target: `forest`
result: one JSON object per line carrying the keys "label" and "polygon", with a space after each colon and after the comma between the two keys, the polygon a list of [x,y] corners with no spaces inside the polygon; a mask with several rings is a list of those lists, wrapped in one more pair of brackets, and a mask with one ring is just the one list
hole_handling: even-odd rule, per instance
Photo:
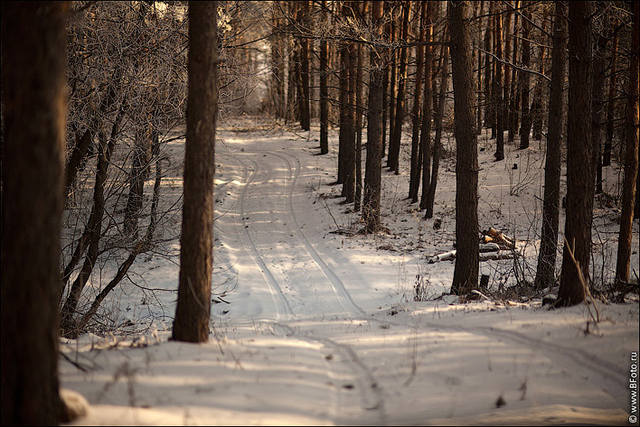
{"label": "forest", "polygon": [[1,421],[3,425],[475,425],[638,424],[637,390],[640,310],[640,175],[639,171],[640,1],[419,1],[396,0],[3,2],[1,6],[0,166],[1,220]]}

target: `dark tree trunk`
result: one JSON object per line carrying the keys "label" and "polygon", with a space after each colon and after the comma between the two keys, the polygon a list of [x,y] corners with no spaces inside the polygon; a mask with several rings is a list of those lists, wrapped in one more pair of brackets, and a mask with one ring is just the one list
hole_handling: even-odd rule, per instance
{"label": "dark tree trunk", "polygon": [[[362,212],[366,232],[376,232],[380,227],[380,202],[381,180],[382,143],[382,127],[383,123],[382,116],[384,87],[383,83],[385,71],[384,65],[385,61],[381,52],[371,47],[368,105],[367,114],[367,147],[364,192]],[[372,25],[378,37],[382,37],[382,4],[378,2],[371,2],[371,13]]]}
{"label": "dark tree trunk", "polygon": [[[505,66],[504,69],[504,76],[503,93],[501,106],[502,116],[502,126],[503,132],[509,130],[509,125],[510,109],[509,111],[511,88],[511,69]],[[511,26],[511,17],[513,13],[509,11],[512,7],[510,0],[507,3],[507,11],[505,15],[504,36],[503,34],[504,42],[504,50],[503,54],[504,60],[509,60],[511,53],[511,33],[512,35]],[[503,151],[504,153],[504,136],[502,136]]]}
{"label": "dark tree trunk", "polygon": [[477,144],[474,123],[473,104],[473,69],[469,31],[468,14],[468,2],[448,2],[448,12],[452,69],[454,92],[454,122],[457,154],[456,165],[456,238],[457,250],[453,282],[451,292],[455,294],[466,294],[477,287],[479,262],[477,200],[478,171]]}
{"label": "dark tree trunk", "polygon": [[345,164],[346,143],[352,130],[349,129],[349,108],[348,104],[349,100],[349,52],[347,44],[343,43],[340,48],[339,100],[339,136],[338,159],[337,184],[343,184],[344,182],[346,169]]}
{"label": "dark tree trunk", "polygon": [[[354,211],[359,211],[361,207],[362,195],[362,150],[362,117],[363,113],[362,100],[362,71],[363,67],[362,52],[362,45],[358,44],[356,50],[355,87],[355,125],[356,129],[355,144],[355,184],[354,207]],[[364,25],[364,17],[367,12],[367,3],[363,2],[358,8],[358,21]]]}
{"label": "dark tree trunk", "polygon": [[[484,128],[492,127],[495,118],[493,114],[493,102],[491,93],[492,81],[492,59],[489,53],[486,53],[484,63],[484,95],[483,99],[484,103]],[[491,48],[491,28],[490,30],[489,19],[485,27],[484,42],[484,49],[486,52],[490,52]],[[489,1],[489,13],[492,14],[494,9],[494,2]]]}
{"label": "dark tree trunk", "polygon": [[[328,129],[329,113],[328,94],[327,77],[329,72],[328,65],[328,43],[326,39],[322,39],[320,42],[320,144],[321,154],[327,154],[329,150],[328,145]],[[326,6],[326,0],[322,0],[323,10]],[[324,16],[326,20],[326,12],[323,12]]]}
{"label": "dark tree trunk", "polygon": [[[543,87],[544,81],[539,77],[534,90],[534,94],[531,109],[532,130],[533,138],[537,141],[541,141],[542,137],[543,107],[542,109]],[[544,74],[544,66],[545,48],[541,45],[540,47],[539,70],[540,74]]]}
{"label": "dark tree trunk", "polygon": [[173,325],[172,339],[189,342],[207,342],[209,334],[210,304],[213,246],[213,185],[215,169],[215,143],[217,104],[217,14],[216,1],[210,2],[195,2],[189,4],[189,32],[187,130],[184,173],[184,192],[178,296],[175,319]]}
{"label": "dark tree trunk", "polygon": [[143,129],[136,131],[135,142],[133,153],[133,159],[129,179],[129,192],[125,210],[124,225],[125,234],[129,236],[137,237],[138,229],[138,218],[143,205],[144,189],[144,184],[148,177],[149,169],[149,164],[151,157],[151,133],[150,124]]}
{"label": "dark tree trunk", "polygon": [[433,150],[431,174],[430,184],[426,199],[425,214],[425,218],[433,218],[435,195],[439,169],[439,161],[442,148],[441,140],[442,134],[442,124],[444,113],[444,109],[446,102],[446,94],[448,86],[448,53],[446,47],[443,46],[442,50],[444,58],[441,72],[440,85],[440,91],[436,115],[434,119],[435,129],[435,136],[433,144]]}
{"label": "dark tree trunk", "polygon": [[602,128],[604,101],[605,63],[604,53],[606,48],[607,40],[603,35],[600,35],[596,44],[593,61],[592,102],[592,132],[593,162],[596,173],[595,190],[596,194],[602,193],[602,159],[601,152],[602,146],[601,142],[602,138]]}
{"label": "dark tree trunk", "polygon": [[[593,209],[594,177],[592,163],[591,120],[584,120],[591,117],[592,51],[592,28],[591,19],[593,11],[593,3],[586,1],[569,2],[569,87],[567,145],[567,183],[565,237],[560,285],[557,306],[570,306],[584,301],[585,291],[579,276],[582,275],[585,281],[584,286],[588,286],[589,276],[589,264],[591,253],[591,232]],[[570,255],[568,244],[570,246],[578,267]]]}
{"label": "dark tree trunk", "polygon": [[619,33],[615,32],[612,44],[612,49],[611,68],[609,82],[608,102],[607,109],[607,117],[606,136],[602,158],[602,166],[610,166],[611,160],[611,154],[614,130],[614,123],[615,101],[617,78],[617,74],[616,70],[617,64],[618,34]]}
{"label": "dark tree trunk", "polygon": [[[412,113],[412,131],[410,176],[409,197],[412,203],[417,202],[419,185],[420,173],[419,145],[420,133],[420,107],[422,91],[422,80],[424,64],[423,58],[424,46],[418,45],[415,47],[416,65],[416,72]],[[419,41],[424,41],[426,3],[422,3],[420,14],[421,14],[418,32],[419,36]]]}
{"label": "dark tree trunk", "polygon": [[[514,66],[511,71],[511,83],[509,99],[509,111],[505,118],[507,120],[508,132],[508,142],[513,142],[517,126],[518,118],[519,97],[520,95],[517,89],[518,85],[516,81],[517,74]],[[518,48],[518,27],[519,15],[517,12],[514,18],[513,41],[512,63],[517,64]],[[520,6],[520,0],[516,0],[515,7],[517,10]]]}
{"label": "dark tree trunk", "polygon": [[[425,209],[428,191],[430,186],[431,170],[431,157],[432,153],[431,136],[432,104],[433,105],[432,87],[433,55],[431,46],[427,45],[425,48],[425,74],[421,133],[420,138],[420,147],[422,170],[422,188],[420,204],[420,209]],[[425,38],[427,42],[432,42],[432,25],[433,3],[428,3],[427,10],[427,28]]]}
{"label": "dark tree trunk", "polygon": [[[521,94],[520,98],[521,110],[520,144],[519,148],[524,149],[528,148],[532,122],[529,107],[530,83],[530,75],[526,72],[520,72],[520,84]],[[526,10],[523,11],[522,30],[522,54],[521,59],[523,68],[529,68],[530,62],[530,40],[529,42],[531,24],[529,23],[530,15]]]}
{"label": "dark tree trunk", "polygon": [[[396,175],[399,174],[399,160],[401,144],[402,126],[404,119],[404,105],[405,87],[407,75],[407,48],[403,47],[400,52],[398,78],[398,89],[396,97],[396,105],[394,117],[394,123],[393,130],[391,134],[388,162],[391,171],[394,171]],[[411,6],[411,2],[404,2],[403,7],[401,40],[406,40],[408,31],[409,14]]]}
{"label": "dark tree trunk", "polygon": [[58,297],[61,286],[59,270],[60,237],[64,199],[64,148],[66,108],[65,73],[67,40],[65,27],[69,4],[64,2],[20,3],[8,2],[1,5],[2,25],[2,157],[1,177],[2,181],[1,306],[1,358],[2,366],[0,419],[3,425],[53,425],[66,420],[59,394],[58,365]]}
{"label": "dark tree trunk", "polygon": [[[395,125],[395,112],[396,100],[395,96],[396,92],[397,72],[397,63],[396,59],[398,55],[396,48],[392,48],[391,55],[391,60],[389,68],[388,95],[388,114],[389,126],[388,135],[389,147],[387,155],[387,167],[390,167],[391,143],[393,133],[393,129]],[[396,32],[397,34],[395,15],[395,5],[389,7],[392,19],[389,25],[390,29],[390,38],[392,45],[396,40]],[[383,153],[385,150],[385,142],[383,142]]]}
{"label": "dark tree trunk", "polygon": [[349,44],[346,51],[347,55],[345,59],[346,60],[348,87],[346,109],[344,159],[344,180],[342,190],[342,196],[345,197],[345,203],[350,203],[354,202],[355,194],[355,171],[356,151],[355,106],[355,89],[356,49],[353,44]]}
{"label": "dark tree trunk", "polygon": [[271,39],[271,65],[272,69],[271,80],[272,97],[274,105],[275,118],[283,118],[285,113],[284,82],[284,71],[283,48],[282,43],[283,37],[281,33],[280,22],[280,14],[278,11],[282,6],[278,5],[278,1],[274,1],[272,7],[272,24],[274,28],[274,33]]}
{"label": "dark tree trunk", "polygon": [[[498,59],[494,63],[494,76],[493,95],[496,130],[496,150],[494,154],[496,161],[500,161],[504,159],[504,125],[503,121],[504,113],[503,103],[502,64]],[[499,59],[503,59],[502,44],[502,15],[498,13],[495,17],[495,25],[494,30],[496,51],[496,55]]]}
{"label": "dark tree trunk", "polygon": [[[300,83],[301,87],[300,98],[300,123],[301,129],[306,131],[310,130],[310,93],[309,78],[310,72],[309,61],[309,39],[305,38],[299,38],[298,42],[300,47]],[[299,23],[302,28],[308,28],[309,4],[308,0],[305,0],[300,3]]]}
{"label": "dark tree trunk", "polygon": [[[482,57],[483,55],[480,50],[477,50],[477,84],[476,121],[476,127],[477,135],[480,135],[482,131],[482,104],[481,100],[482,92]],[[479,15],[483,15],[484,7],[484,0],[481,0],[480,3]],[[479,39],[476,43],[480,43]]]}
{"label": "dark tree trunk", "polygon": [[632,224],[634,216],[634,202],[636,198],[636,185],[638,177],[638,149],[639,138],[638,134],[639,124],[639,74],[640,70],[639,63],[640,41],[640,11],[639,2],[634,2],[634,11],[632,35],[631,58],[629,72],[629,79],[627,93],[627,102],[625,118],[626,122],[626,128],[625,142],[626,146],[624,164],[624,179],[622,201],[622,207],[617,255],[616,278],[617,282],[628,282],[631,251],[632,245]]}
{"label": "dark tree trunk", "polygon": [[553,39],[551,96],[549,110],[548,132],[546,158],[541,243],[538,259],[535,281],[535,288],[540,289],[551,286],[555,281],[555,269],[559,220],[559,205],[561,166],[561,141],[563,125],[563,86],[566,74],[566,5],[562,2],[555,2],[555,11]]}

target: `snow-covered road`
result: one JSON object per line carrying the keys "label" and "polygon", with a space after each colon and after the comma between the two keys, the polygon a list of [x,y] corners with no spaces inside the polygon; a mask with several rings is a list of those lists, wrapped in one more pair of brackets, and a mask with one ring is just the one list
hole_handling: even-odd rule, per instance
{"label": "snow-covered road", "polygon": [[[64,352],[90,368],[86,373],[61,360],[63,386],[82,392],[93,405],[90,415],[77,423],[118,424],[557,424],[561,423],[626,424],[629,410],[629,369],[631,352],[638,350],[638,304],[599,305],[602,321],[585,333],[589,317],[585,306],[550,312],[533,303],[503,302],[451,303],[447,301],[414,302],[410,298],[415,276],[450,281],[453,264],[444,262],[428,267],[422,253],[406,254],[374,250],[393,236],[346,237],[329,232],[358,220],[334,196],[339,188],[329,185],[334,178],[335,155],[316,156],[317,143],[290,134],[222,131],[216,150],[216,267],[237,285],[223,298],[231,304],[214,304],[212,324],[215,338],[206,346],[167,342],[165,331],[139,345],[87,336],[62,347]],[[406,177],[384,176],[387,190]],[[444,177],[440,186],[446,193],[451,182]]]}

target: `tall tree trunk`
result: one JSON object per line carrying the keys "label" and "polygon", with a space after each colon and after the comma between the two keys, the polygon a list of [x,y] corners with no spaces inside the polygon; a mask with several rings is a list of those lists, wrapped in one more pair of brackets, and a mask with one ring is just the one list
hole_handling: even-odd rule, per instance
{"label": "tall tree trunk", "polygon": [[339,55],[340,55],[339,93],[339,136],[338,159],[337,184],[343,184],[344,182],[346,169],[345,162],[346,143],[352,131],[349,127],[349,108],[348,104],[349,100],[349,50],[347,44],[343,43],[340,47]]}
{"label": "tall tree trunk", "polygon": [[456,242],[457,251],[451,292],[455,294],[467,294],[477,286],[479,263],[477,202],[478,168],[477,153],[477,141],[475,132],[473,108],[473,70],[469,30],[468,15],[468,3],[464,1],[448,2],[448,11],[451,57],[454,92],[454,122],[456,142]]}
{"label": "tall tree trunk", "polygon": [[[370,63],[369,86],[367,117],[367,147],[364,192],[362,212],[366,232],[376,232],[380,227],[380,201],[381,179],[382,143],[382,128],[383,122],[382,118],[384,86],[383,81],[386,70],[384,65],[386,61],[381,51],[372,47],[370,51]],[[371,14],[372,26],[378,37],[382,38],[382,3],[373,1],[371,5]]]}
{"label": "tall tree trunk", "polygon": [[602,158],[601,154],[602,138],[602,128],[604,101],[605,65],[605,59],[604,54],[607,42],[607,38],[599,34],[595,47],[593,62],[592,103],[592,134],[591,136],[593,148],[593,162],[596,173],[595,190],[596,194],[602,193]]}
{"label": "tall tree trunk", "polygon": [[[591,231],[593,210],[594,176],[592,164],[591,120],[584,120],[591,117],[592,50],[592,24],[593,4],[588,1],[569,2],[569,87],[567,145],[567,183],[565,237],[560,285],[557,306],[570,306],[584,301],[585,295],[584,287],[589,285],[589,264],[591,252]],[[580,274],[586,283],[581,283]],[[570,248],[575,257],[569,253]]]}
{"label": "tall tree trunk", "polygon": [[[361,44],[357,44],[356,55],[355,80],[354,84],[355,92],[355,125],[356,129],[355,144],[355,184],[354,207],[354,211],[359,211],[361,207],[362,195],[362,140],[362,117],[363,113],[362,98],[362,72],[363,66],[362,49]],[[365,21],[364,17],[367,12],[367,3],[363,2],[358,8],[358,20],[363,26]]]}
{"label": "tall tree trunk", "polygon": [[563,86],[566,74],[566,7],[563,1],[555,2],[555,13],[553,39],[551,95],[549,110],[548,132],[546,156],[541,243],[538,259],[535,281],[535,288],[540,289],[551,286],[555,281],[555,271],[559,218],[559,205],[561,166],[561,141],[563,125]]}
{"label": "tall tree trunk", "polygon": [[624,179],[622,201],[622,207],[617,255],[616,278],[617,282],[629,282],[629,269],[632,244],[632,225],[634,214],[634,203],[636,197],[638,173],[639,137],[638,133],[639,125],[639,76],[640,70],[639,63],[640,41],[640,10],[639,3],[635,2],[633,6],[634,10],[632,36],[631,57],[629,72],[629,80],[627,92],[626,121],[626,145],[624,165]]}
{"label": "tall tree trunk", "polygon": [[[502,126],[504,132],[509,129],[510,106],[511,82],[511,69],[505,66],[504,71],[503,99],[501,104],[502,112]],[[512,38],[511,21],[512,14],[511,10],[512,6],[511,1],[507,1],[507,11],[505,15],[504,34],[503,36],[504,40],[504,60],[509,60],[511,53],[511,42]],[[503,152],[504,150],[504,135],[503,138]]]}
{"label": "tall tree trunk", "polygon": [[[422,188],[420,204],[421,210],[426,208],[427,195],[430,186],[431,170],[431,154],[432,156],[431,133],[432,108],[433,102],[432,90],[433,82],[432,83],[433,60],[432,47],[428,45],[425,48],[425,74],[421,133],[420,138],[420,151],[422,155],[421,163],[422,165]],[[432,25],[433,3],[429,2],[427,6],[427,15],[425,40],[431,43],[433,30]]]}
{"label": "tall tree trunk", "polygon": [[444,113],[444,109],[446,102],[446,94],[448,86],[448,54],[446,46],[442,46],[443,64],[441,71],[440,84],[440,90],[437,111],[434,119],[435,129],[435,136],[433,144],[433,149],[431,175],[429,188],[426,199],[425,214],[425,218],[432,218],[434,209],[435,194],[437,186],[440,154],[442,150],[442,145],[441,141],[442,133],[442,124]]}
{"label": "tall tree trunk", "polygon": [[[397,76],[397,60],[398,54],[397,49],[392,48],[391,53],[391,59],[389,68],[388,95],[388,110],[389,130],[388,132],[389,150],[387,154],[387,167],[391,167],[389,155],[391,157],[391,142],[393,133],[393,129],[395,125],[395,115],[396,97],[395,99]],[[394,4],[390,9],[391,19],[389,24],[390,32],[390,39],[392,46],[396,41],[397,28],[396,23],[396,5]],[[385,142],[383,142],[383,151]]]}
{"label": "tall tree trunk", "polygon": [[[530,81],[530,75],[526,72],[520,72],[520,84],[521,94],[520,98],[521,108],[520,149],[525,149],[529,147],[529,140],[532,122],[529,109]],[[526,69],[529,68],[530,62],[530,41],[529,41],[531,25],[530,20],[530,15],[526,9],[523,13],[522,28],[522,67]]]}
{"label": "tall tree trunk", "polygon": [[188,97],[187,104],[187,132],[184,173],[184,191],[178,297],[175,317],[171,339],[189,342],[207,342],[209,334],[210,304],[213,246],[213,184],[215,169],[215,144],[217,105],[217,12],[216,1],[189,3]]}
{"label": "tall tree trunk", "polygon": [[59,393],[58,366],[58,296],[61,285],[59,271],[60,237],[64,199],[64,149],[66,108],[65,73],[67,40],[65,27],[69,4],[65,2],[11,3],[1,5],[2,25],[2,159],[1,176],[2,180],[1,299],[1,358],[2,366],[0,419],[2,424],[55,425],[60,421],[66,421]]}
{"label": "tall tree trunk", "polygon": [[[504,111],[503,104],[502,63],[498,60],[494,60],[494,79],[493,94],[496,130],[496,150],[494,154],[496,161],[504,160],[504,121],[503,123]],[[502,42],[502,15],[498,13],[494,18],[495,22],[494,33],[495,37],[496,55],[501,61],[503,59]],[[499,7],[498,12],[501,12]]]}
{"label": "tall tree trunk", "polygon": [[[328,131],[329,113],[327,77],[329,72],[328,65],[328,43],[326,39],[321,39],[320,42],[320,144],[321,154],[327,154],[329,150],[328,145]],[[323,16],[326,21],[326,12],[324,11],[326,7],[326,0],[322,0]]]}
{"label": "tall tree trunk", "polygon": [[[395,172],[396,175],[399,174],[399,160],[401,144],[402,127],[404,120],[404,103],[405,89],[407,74],[407,48],[403,47],[400,52],[398,78],[398,89],[396,97],[396,105],[394,119],[395,122],[391,136],[389,151],[389,164],[390,170]],[[411,2],[403,2],[402,29],[400,40],[407,40],[409,15],[411,6]]]}
{"label": "tall tree trunk", "polygon": [[[532,132],[533,138],[537,141],[541,141],[542,137],[543,108],[542,104],[543,92],[543,85],[546,84],[542,79],[538,77],[538,80],[535,86],[533,99],[531,107]],[[540,46],[539,70],[540,74],[544,74],[545,46]]]}
{"label": "tall tree trunk", "polygon": [[[487,23],[485,27],[484,42],[484,49],[487,53],[483,56],[485,57],[484,64],[484,95],[483,99],[484,103],[484,127],[488,128],[493,126],[493,123],[495,118],[493,112],[493,102],[491,93],[492,81],[492,59],[489,53],[491,49],[491,32],[490,19],[487,19]],[[489,1],[489,14],[492,15],[494,8],[494,1]]]}
{"label": "tall tree trunk", "polygon": [[615,102],[617,79],[617,64],[618,32],[614,32],[614,36],[612,44],[612,55],[611,60],[608,97],[607,114],[606,139],[605,140],[602,161],[602,166],[610,166],[611,162],[611,154],[614,130],[614,122]]}
{"label": "tall tree trunk", "polygon": [[[482,94],[482,56],[483,56],[482,52],[478,48],[477,53],[477,86],[476,119],[476,129],[477,135],[480,135],[482,131],[482,104],[481,100]],[[479,15],[483,15],[484,9],[484,0],[480,0]],[[480,40],[474,41],[474,43],[480,43]],[[481,35],[481,29],[480,31],[480,37]]]}
{"label": "tall tree trunk", "polygon": [[347,52],[346,61],[348,85],[346,111],[344,157],[344,180],[342,190],[342,196],[345,197],[345,203],[350,203],[354,202],[355,194],[355,171],[356,151],[355,106],[355,91],[356,55],[356,49],[353,44],[349,44],[346,51]]}
{"label": "tall tree trunk", "polygon": [[[300,48],[300,82],[301,86],[300,99],[300,123],[301,129],[306,131],[310,130],[310,88],[309,83],[310,69],[309,65],[310,61],[309,54],[309,39],[300,37],[298,41]],[[305,29],[308,28],[309,4],[308,0],[305,0],[300,3],[299,21],[300,27]]]}
{"label": "tall tree trunk", "polygon": [[[412,113],[412,131],[410,176],[409,197],[412,203],[417,202],[420,176],[419,146],[420,130],[420,110],[422,86],[422,80],[424,64],[423,58],[424,46],[419,44],[415,47],[416,67],[416,72]],[[421,16],[418,31],[420,43],[424,41],[426,3],[422,3],[420,12]]]}
{"label": "tall tree trunk", "polygon": [[[518,119],[519,100],[520,94],[517,89],[518,85],[516,81],[517,74],[515,66],[511,70],[511,83],[509,99],[509,112],[505,119],[507,120],[508,132],[508,142],[513,142],[514,140]],[[517,12],[514,18],[513,41],[512,63],[516,65],[518,54],[518,27],[519,15]],[[516,0],[515,5],[515,9],[519,9],[521,2],[520,0]]]}

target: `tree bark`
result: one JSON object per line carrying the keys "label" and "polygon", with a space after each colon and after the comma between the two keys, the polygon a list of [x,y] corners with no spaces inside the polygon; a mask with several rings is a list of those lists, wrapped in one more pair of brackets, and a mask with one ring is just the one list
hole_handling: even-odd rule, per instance
{"label": "tree bark", "polygon": [[436,192],[439,168],[439,161],[442,148],[441,138],[442,136],[442,124],[444,113],[444,108],[446,104],[446,94],[448,87],[448,54],[447,49],[444,45],[442,48],[443,60],[443,64],[441,72],[440,85],[440,91],[436,115],[434,119],[435,129],[435,136],[433,144],[433,149],[431,175],[429,189],[426,197],[425,218],[432,218],[434,210],[435,192]]}
{"label": "tree bark", "polygon": [[561,143],[564,113],[563,98],[563,87],[566,74],[566,7],[564,2],[555,2],[555,13],[553,39],[551,97],[549,109],[548,132],[546,157],[541,241],[535,280],[535,288],[540,289],[551,286],[555,283],[555,269],[559,220],[559,204],[561,169]]}
{"label": "tree bark", "polygon": [[634,202],[636,198],[638,171],[638,149],[639,109],[639,74],[640,70],[639,63],[640,41],[640,8],[638,2],[634,2],[634,9],[631,56],[627,94],[627,103],[625,115],[626,125],[626,143],[624,167],[624,179],[622,199],[622,207],[617,255],[616,282],[629,282],[629,270],[632,242],[632,224],[634,216]]}
{"label": "tree bark", "polygon": [[[529,108],[530,82],[530,75],[526,72],[520,72],[520,84],[521,94],[520,98],[521,108],[520,149],[524,149],[528,148],[532,122]],[[530,64],[530,40],[529,42],[531,23],[529,22],[530,15],[527,10],[523,11],[522,30],[522,53],[521,59],[523,68],[529,68]]]}
{"label": "tree bark", "polygon": [[[398,88],[396,98],[396,105],[394,117],[394,125],[391,137],[388,157],[390,170],[395,172],[397,176],[399,173],[399,160],[401,144],[402,127],[404,120],[404,110],[405,104],[404,99],[407,74],[407,48],[403,47],[400,52],[398,78]],[[408,31],[409,14],[411,6],[411,2],[404,2],[403,7],[401,40],[406,40]]]}
{"label": "tree bark", "polygon": [[[300,82],[301,86],[300,101],[300,125],[302,130],[309,131],[310,129],[310,90],[309,83],[310,79],[309,54],[309,39],[305,38],[299,38],[298,41],[300,48]],[[307,0],[300,2],[299,25],[303,28],[308,28],[309,4]]]}
{"label": "tree bark", "polygon": [[[320,146],[321,154],[326,154],[329,152],[328,141],[328,131],[329,113],[328,92],[327,79],[329,71],[328,66],[328,43],[326,39],[321,39],[320,42]],[[326,5],[326,0],[322,1],[323,16],[326,21],[326,12],[324,12]]]}
{"label": "tree bark", "polygon": [[[420,110],[422,90],[422,80],[424,65],[423,57],[424,50],[424,46],[418,45],[415,47],[416,67],[416,72],[412,113],[412,131],[411,154],[409,197],[412,203],[417,202],[419,185],[420,173],[419,145],[420,133]],[[422,3],[420,14],[421,14],[418,32],[420,42],[424,41],[425,27],[425,15],[427,3]]]}
{"label": "tree bark", "polygon": [[[367,147],[364,192],[362,211],[362,215],[365,225],[365,231],[369,233],[379,230],[381,226],[380,221],[381,162],[382,158],[383,95],[384,91],[385,58],[380,50],[372,47],[370,51],[370,67],[367,118]],[[378,37],[382,38],[382,3],[374,1],[371,5],[371,15],[372,25]]]}
{"label": "tree bark", "polygon": [[614,31],[614,36],[612,44],[611,71],[610,71],[607,113],[606,137],[604,147],[602,161],[602,166],[610,166],[611,160],[611,154],[614,130],[615,94],[616,96],[617,74],[617,60],[618,38],[618,33]]}
{"label": "tree bark", "polygon": [[592,100],[592,135],[591,135],[593,150],[593,164],[596,172],[595,189],[596,194],[602,193],[602,158],[601,154],[602,144],[602,128],[604,101],[605,65],[604,53],[606,48],[607,40],[603,35],[599,35],[595,47],[593,63]]}
{"label": "tree bark", "polygon": [[[431,158],[432,154],[431,135],[432,107],[433,103],[432,88],[433,84],[432,80],[433,60],[432,47],[428,45],[425,48],[425,74],[421,133],[420,138],[420,151],[422,155],[421,162],[422,168],[422,188],[420,204],[421,209],[426,209],[427,196],[430,185],[431,171]],[[427,42],[431,42],[433,30],[432,25],[433,3],[428,3],[427,10],[427,27],[425,38]]]}
{"label": "tree bark", "polygon": [[[591,117],[592,51],[592,25],[593,3],[586,1],[569,2],[569,88],[567,146],[567,183],[565,237],[560,285],[556,306],[568,306],[580,303],[585,299],[584,286],[589,286],[589,264],[591,253],[591,232],[593,209],[594,177],[592,163],[591,120],[584,120]],[[567,243],[569,244],[577,262],[577,266],[570,255]],[[578,267],[587,283],[580,282]]]}
{"label": "tree bark", "polygon": [[64,200],[64,150],[66,106],[66,18],[69,8],[68,2],[11,3],[1,5],[2,25],[2,162],[1,173],[2,183],[1,304],[1,349],[2,375],[0,383],[1,401],[0,419],[2,424],[51,425],[68,421],[59,394],[58,365],[58,296],[61,286],[59,270],[60,238]]}
{"label": "tree bark", "polygon": [[[500,161],[504,159],[504,109],[503,104],[502,63],[496,59],[494,62],[494,78],[493,95],[496,131],[496,150],[494,154],[496,161]],[[496,14],[494,18],[495,22],[494,31],[495,39],[496,55],[499,59],[503,59],[502,42],[502,14]]]}
{"label": "tree bark", "polygon": [[188,97],[187,104],[187,136],[185,154],[184,179],[184,190],[178,298],[172,336],[173,340],[192,342],[207,342],[209,334],[210,304],[213,246],[213,184],[215,169],[215,143],[217,104],[217,12],[216,1],[189,3]]}
{"label": "tree bark", "polygon": [[478,170],[477,147],[472,100],[474,86],[470,48],[469,25],[467,21],[469,3],[463,1],[448,2],[448,12],[454,95],[454,122],[457,154],[456,159],[456,232],[457,254],[451,293],[458,294],[467,294],[477,286],[479,262],[477,201]]}

